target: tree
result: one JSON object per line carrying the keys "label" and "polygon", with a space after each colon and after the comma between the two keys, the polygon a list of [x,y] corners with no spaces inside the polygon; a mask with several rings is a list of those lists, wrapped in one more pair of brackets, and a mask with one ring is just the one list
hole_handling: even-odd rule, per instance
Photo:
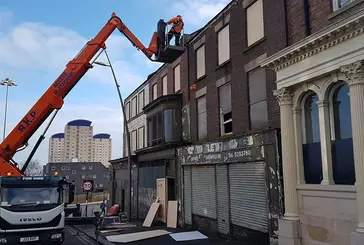
{"label": "tree", "polygon": [[[25,172],[26,175],[29,176],[42,176],[43,174],[43,167],[38,160],[31,160]],[[19,169],[23,169],[22,168],[25,163],[26,162],[23,162],[19,164]]]}

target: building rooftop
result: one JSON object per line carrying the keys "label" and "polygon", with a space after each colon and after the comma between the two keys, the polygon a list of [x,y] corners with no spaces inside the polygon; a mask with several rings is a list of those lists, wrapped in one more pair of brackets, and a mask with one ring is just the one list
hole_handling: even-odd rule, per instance
{"label": "building rooftop", "polygon": [[91,124],[92,122],[88,120],[82,119],[76,119],[78,120],[74,120],[67,123],[67,126],[91,126]]}
{"label": "building rooftop", "polygon": [[102,133],[98,134],[97,134],[93,136],[93,138],[98,139],[108,139],[112,136],[110,134]]}
{"label": "building rooftop", "polygon": [[51,138],[64,138],[64,133],[58,133],[53,135],[52,134]]}

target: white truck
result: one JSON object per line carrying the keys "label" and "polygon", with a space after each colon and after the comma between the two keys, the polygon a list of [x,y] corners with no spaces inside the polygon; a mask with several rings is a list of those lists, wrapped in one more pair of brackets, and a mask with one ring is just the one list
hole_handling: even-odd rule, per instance
{"label": "white truck", "polygon": [[68,184],[63,178],[52,176],[41,176],[31,177],[22,176],[18,177],[0,177],[0,244],[53,244],[57,245],[62,244],[65,238],[64,232],[65,222],[65,216],[64,205],[74,200],[74,193],[72,188],[68,188]]}

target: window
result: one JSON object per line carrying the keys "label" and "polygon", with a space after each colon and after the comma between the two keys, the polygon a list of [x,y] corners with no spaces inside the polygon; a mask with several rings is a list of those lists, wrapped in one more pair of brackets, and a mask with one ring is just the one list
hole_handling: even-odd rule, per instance
{"label": "window", "polygon": [[258,68],[248,73],[249,89],[249,104],[250,126],[251,129],[258,129],[268,127],[268,115],[267,104],[266,81],[266,70],[263,68]]}
{"label": "window", "polygon": [[308,184],[320,184],[322,180],[322,163],[321,150],[319,122],[318,101],[318,95],[312,91],[308,91],[303,97],[301,107],[302,111],[301,115],[302,137],[302,141],[304,168],[305,182]]}
{"label": "window", "polygon": [[63,166],[62,165],[61,170],[65,170],[65,166]]}
{"label": "window", "polygon": [[92,165],[89,165],[89,168],[90,170],[94,168],[93,167]]}
{"label": "window", "polygon": [[81,175],[83,176],[80,178],[85,179],[85,175]]}
{"label": "window", "polygon": [[138,130],[138,149],[140,149],[144,147],[144,127],[140,127]]}
{"label": "window", "polygon": [[157,99],[157,83],[156,83],[152,85],[152,98],[153,100]]}
{"label": "window", "polygon": [[207,136],[207,122],[206,101],[206,97],[205,95],[198,98],[197,99],[197,111],[198,117],[197,116],[198,123],[197,121],[198,129],[198,140],[205,139]]}
{"label": "window", "polygon": [[130,113],[129,115],[130,109],[130,104],[128,101],[125,105],[125,112],[127,120],[131,119],[130,118]]}
{"label": "window", "polygon": [[135,129],[133,132],[132,130],[131,141],[131,146],[132,146],[131,150],[132,152],[136,150],[137,148],[137,132]]}
{"label": "window", "polygon": [[230,59],[230,49],[229,30],[229,25],[228,25],[218,32],[218,65],[220,65]]}
{"label": "window", "polygon": [[167,85],[167,75],[165,75],[162,79],[162,94],[163,96],[168,94]]}
{"label": "window", "polygon": [[72,174],[76,174],[76,170],[72,170]]}
{"label": "window", "polygon": [[138,113],[141,113],[143,110],[144,105],[145,101],[144,96],[144,90],[142,91],[138,94]]}
{"label": "window", "polygon": [[248,46],[250,46],[264,37],[264,27],[263,6],[263,0],[257,0],[256,2],[251,5],[247,8],[247,42]]}
{"label": "window", "polygon": [[55,166],[53,166],[52,165],[51,170],[55,170]]}
{"label": "window", "polygon": [[231,84],[229,83],[219,87],[219,99],[220,113],[220,117],[221,135],[229,134],[232,133],[232,119],[231,98]]}
{"label": "window", "polygon": [[68,166],[66,166],[66,170],[70,170],[70,167]]}
{"label": "window", "polygon": [[201,47],[196,50],[196,62],[197,68],[196,66],[197,79],[205,75],[205,45],[202,45]]}
{"label": "window", "polygon": [[97,177],[97,175],[95,174],[93,174],[93,178],[96,179]]}
{"label": "window", "polygon": [[137,97],[134,97],[131,102],[131,118],[136,116],[137,114]]}
{"label": "window", "polygon": [[356,0],[333,0],[333,10],[335,11],[341,8],[354,1]]}
{"label": "window", "polygon": [[67,174],[66,179],[69,179],[69,176]]}
{"label": "window", "polygon": [[174,67],[174,91],[176,92],[180,90],[181,89],[180,78],[180,65],[176,65],[178,66]]}
{"label": "window", "polygon": [[330,125],[331,123],[332,153],[333,175],[335,184],[348,185],[354,185],[356,180],[355,177],[353,146],[352,136],[350,98],[349,89],[348,85],[342,82],[334,86],[330,92],[329,98],[330,100]]}

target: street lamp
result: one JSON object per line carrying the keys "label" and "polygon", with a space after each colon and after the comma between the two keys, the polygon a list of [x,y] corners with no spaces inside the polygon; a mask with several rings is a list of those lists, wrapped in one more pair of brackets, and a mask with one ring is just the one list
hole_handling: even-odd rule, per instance
{"label": "street lamp", "polygon": [[127,210],[128,216],[127,216],[129,223],[131,220],[131,204],[132,204],[131,200],[131,196],[132,176],[132,170],[131,157],[131,153],[130,136],[127,121],[124,105],[120,89],[120,85],[118,84],[116,76],[108,55],[105,49],[103,50],[105,53],[108,63],[108,64],[101,62],[96,61],[97,57],[93,63],[102,66],[108,67],[111,69],[113,77],[118,93],[123,115],[124,127],[124,132],[126,135],[127,146],[128,156],[128,181],[129,185],[128,196],[128,212]]}
{"label": "street lamp", "polygon": [[4,79],[6,80],[1,80],[0,85],[6,86],[6,90],[5,107],[5,113],[4,120],[3,137],[3,141],[5,138],[6,128],[7,112],[8,93],[8,88],[12,86],[17,86],[17,84],[12,80],[8,78]]}

